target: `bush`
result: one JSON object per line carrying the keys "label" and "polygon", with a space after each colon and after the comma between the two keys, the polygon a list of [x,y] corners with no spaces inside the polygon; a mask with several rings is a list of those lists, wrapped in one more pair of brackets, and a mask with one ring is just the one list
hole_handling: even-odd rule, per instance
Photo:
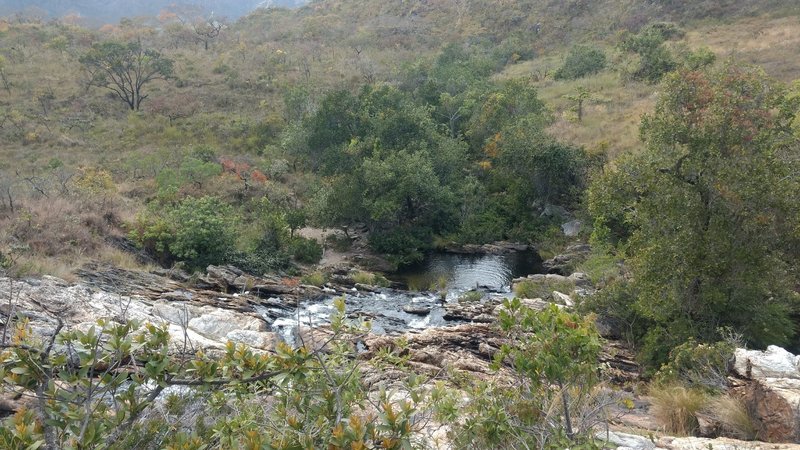
{"label": "bush", "polygon": [[372,233],[369,238],[369,243],[373,250],[386,255],[391,262],[398,266],[408,265],[421,261],[423,257],[422,249],[426,249],[430,247],[430,234],[420,230],[413,230],[402,228],[394,230],[380,231]]}
{"label": "bush", "polygon": [[308,264],[314,264],[319,262],[323,254],[323,248],[316,240],[299,237],[295,237],[290,244],[290,248],[292,255],[296,261]]}
{"label": "bush", "polygon": [[469,303],[473,303],[481,301],[485,295],[481,292],[477,291],[468,291],[460,296],[458,299],[458,302]]}
{"label": "bush", "polygon": [[388,279],[387,279],[382,275],[364,271],[358,271],[353,275],[353,279],[355,283],[374,286],[384,287],[388,287],[390,283]]}
{"label": "bush", "polygon": [[654,378],[654,382],[665,384],[680,382],[689,386],[714,391],[721,391],[727,387],[727,376],[735,347],[734,343],[722,341],[711,344],[697,343],[693,338],[674,348],[670,353],[670,361],[659,370]]}
{"label": "bush", "polygon": [[657,421],[664,427],[665,431],[672,434],[688,436],[693,434],[698,430],[699,424],[696,414],[706,407],[708,399],[705,393],[701,390],[690,388],[680,385],[670,385],[666,386],[652,386],[650,393],[652,404],[652,412]]}
{"label": "bush", "polygon": [[328,275],[325,273],[320,271],[316,271],[303,275],[300,280],[302,284],[320,287],[324,285],[328,280]]}
{"label": "bush", "polygon": [[175,227],[172,241],[169,246],[171,252],[177,257],[186,261],[192,268],[204,268],[209,265],[224,262],[225,256],[235,241],[235,226],[238,220],[232,208],[215,197],[204,197],[200,198],[188,198],[181,202],[177,208],[171,212],[170,217]]}
{"label": "bush", "polygon": [[185,199],[176,206],[165,211],[156,211],[154,206],[149,212],[139,216],[132,226],[131,238],[146,250],[157,257],[163,263],[179,260],[185,261],[192,269],[203,269],[209,265],[224,263],[230,253],[235,241],[238,218],[231,207],[215,197],[190,198]]}
{"label": "bush", "polygon": [[552,281],[544,279],[539,281],[535,280],[526,280],[514,285],[514,292],[517,297],[531,299],[536,298],[549,299],[552,295],[553,291],[557,291],[568,294],[573,291],[575,287],[572,282]]}
{"label": "bush", "polygon": [[[445,401],[443,405],[450,414],[449,421],[452,425],[451,441],[455,448],[564,448],[570,447],[595,448],[592,432],[596,420],[601,420],[604,409],[593,389],[597,381],[597,360],[601,345],[591,317],[581,317],[561,310],[554,305],[540,312],[522,306],[519,299],[503,302],[504,309],[498,319],[498,324],[513,345],[505,344],[495,356],[495,367],[505,364],[517,373],[519,381],[511,388],[485,383],[474,383],[466,404],[454,408]],[[459,413],[462,419],[454,420]]]}
{"label": "bush", "polygon": [[256,275],[262,275],[267,273],[286,270],[291,266],[290,261],[290,256],[284,251],[266,251],[258,249],[252,252],[244,252],[236,250],[229,251],[224,258],[226,263],[234,266],[248,273]]}
{"label": "bush", "polygon": [[606,65],[606,56],[604,52],[598,48],[579,45],[575,45],[570,51],[561,66],[554,75],[556,79],[565,79],[572,80],[584,77],[588,75],[594,74],[604,69]]}

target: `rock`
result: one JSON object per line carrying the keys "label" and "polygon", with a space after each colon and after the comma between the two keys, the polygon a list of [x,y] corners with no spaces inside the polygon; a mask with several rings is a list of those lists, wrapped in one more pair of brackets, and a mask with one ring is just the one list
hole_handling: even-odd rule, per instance
{"label": "rock", "polygon": [[481,245],[475,244],[462,244],[450,243],[444,246],[445,251],[449,253],[464,254],[506,254],[520,252],[530,251],[531,247],[526,244],[503,241],[499,241],[494,243]]}
{"label": "rock", "polygon": [[540,217],[559,217],[563,218],[568,216],[568,213],[566,209],[558,205],[546,204],[541,212]]}
{"label": "rock", "polygon": [[229,332],[240,330],[266,331],[266,324],[262,319],[248,316],[216,308],[208,307],[204,307],[199,316],[191,319],[188,324],[189,329],[197,332],[207,337],[218,340],[226,340]]}
{"label": "rock", "polygon": [[751,351],[740,349],[735,350],[732,373],[745,381],[737,390],[759,425],[758,437],[769,442],[800,442],[800,371],[797,366],[800,358],[777,346],[769,346],[766,351]]}
{"label": "rock", "polygon": [[597,432],[594,437],[603,442],[603,448],[629,449],[636,450],[655,450],[656,444],[651,440],[645,437],[637,435],[612,431],[604,432]]}
{"label": "rock", "polygon": [[796,356],[782,348],[777,346],[769,346],[766,351],[756,351],[741,349],[737,349],[734,354],[733,370],[735,374],[743,378],[750,379],[785,378],[800,379],[800,356]]}
{"label": "rock", "polygon": [[552,296],[555,302],[559,304],[565,305],[566,307],[571,308],[575,306],[574,302],[570,296],[566,294],[562,293],[558,291],[553,291]]}
{"label": "rock", "polygon": [[408,304],[403,307],[403,311],[409,314],[421,316],[426,316],[431,312],[431,307],[422,305]]}
{"label": "rock", "polygon": [[578,244],[567,247],[563,253],[543,262],[543,267],[551,274],[569,275],[578,264],[587,258],[592,248],[587,244]]}
{"label": "rock", "polygon": [[241,343],[257,349],[268,350],[273,350],[277,341],[276,333],[247,330],[235,330],[228,333],[226,336],[229,340],[237,343]]}
{"label": "rock", "polygon": [[[493,321],[493,313],[496,306],[494,302],[487,301],[485,302],[456,302],[448,303],[444,306],[445,312],[443,317],[445,320],[466,321],[471,321],[475,320],[479,317],[478,321],[486,323]],[[492,317],[491,321],[488,317]]]}
{"label": "rock", "polygon": [[571,274],[567,279],[572,282],[577,286],[582,287],[591,287],[592,283],[587,274],[580,272],[576,272]]}
{"label": "rock", "polygon": [[231,287],[235,288],[235,282],[239,277],[243,275],[243,272],[234,266],[217,266],[211,265],[207,267],[207,275],[201,280],[212,286],[219,288],[223,292],[227,292]]}
{"label": "rock", "polygon": [[572,220],[561,225],[562,231],[565,236],[570,237],[574,237],[579,234],[582,227],[582,221],[578,220]]}
{"label": "rock", "polygon": [[765,444],[762,442],[750,442],[727,438],[717,438],[713,439],[698,437],[662,437],[656,442],[657,448],[661,448],[669,450],[768,450],[800,450],[800,446],[791,444]]}

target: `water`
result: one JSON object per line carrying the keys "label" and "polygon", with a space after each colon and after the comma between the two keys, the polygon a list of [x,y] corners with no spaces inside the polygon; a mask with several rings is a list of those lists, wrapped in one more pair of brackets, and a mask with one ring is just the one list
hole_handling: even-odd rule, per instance
{"label": "water", "polygon": [[[471,255],[438,253],[431,255],[422,263],[387,276],[392,279],[420,292],[381,289],[378,293],[353,290],[345,296],[346,311],[349,317],[358,317],[371,322],[371,332],[379,334],[394,334],[457,323],[444,319],[446,303],[454,302],[467,291],[474,290],[484,292],[487,297],[511,297],[511,279],[541,271],[541,259],[533,252],[521,252],[505,255]],[[319,326],[327,324],[333,311],[333,297],[322,300],[301,302],[294,314],[289,315],[285,313],[273,320],[276,310],[264,308],[259,311],[266,319],[271,321],[273,330],[289,343],[295,343],[295,333],[298,326]]]}
{"label": "water", "polygon": [[401,282],[413,290],[446,290],[449,295],[458,295],[466,291],[478,289],[493,292],[509,292],[512,279],[534,273],[542,272],[541,259],[535,252],[518,252],[498,255],[490,254],[481,255],[445,253],[433,253],[418,265],[408,267],[389,278]]}

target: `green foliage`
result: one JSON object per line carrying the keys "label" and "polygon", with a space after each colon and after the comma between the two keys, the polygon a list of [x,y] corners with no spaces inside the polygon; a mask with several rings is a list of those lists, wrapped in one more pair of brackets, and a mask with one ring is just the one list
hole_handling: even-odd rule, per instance
{"label": "green foliage", "polygon": [[357,271],[353,276],[353,282],[373,286],[388,287],[390,283],[388,279],[381,274],[374,273],[362,271]]}
{"label": "green foliage", "polygon": [[315,271],[302,276],[300,281],[303,284],[321,287],[328,281],[328,276],[326,273],[319,271]]}
{"label": "green foliage", "polygon": [[600,49],[593,47],[580,45],[576,45],[571,48],[562,65],[555,73],[555,78],[572,80],[584,77],[588,75],[594,74],[604,69],[606,65],[606,57],[604,52]]}
{"label": "green foliage", "polygon": [[[499,317],[499,325],[514,345],[504,345],[495,357],[496,365],[508,364],[518,377],[513,389],[483,382],[472,384],[467,403],[456,407],[465,417],[458,421],[453,400],[441,400],[440,413],[450,414],[444,419],[453,425],[451,440],[457,448],[559,448],[579,446],[595,449],[590,414],[581,415],[577,412],[602,411],[593,401],[592,391],[596,382],[597,358],[601,347],[599,337],[594,329],[591,317],[584,318],[559,310],[555,305],[540,312],[523,307],[518,299],[504,302],[504,308]],[[580,415],[583,421],[575,420]]]}
{"label": "green foliage", "polygon": [[551,298],[553,290],[568,294],[574,290],[575,286],[572,282],[564,281],[553,281],[545,279],[540,280],[526,280],[515,284],[513,288],[515,295],[520,298],[532,299],[539,298],[547,300]]}
{"label": "green foliage", "polygon": [[[371,394],[377,408],[367,407],[368,394],[362,381],[361,366],[350,339],[366,331],[364,324],[346,319],[343,299],[337,299],[331,321],[332,339],[327,341],[324,352],[305,347],[294,349],[280,343],[274,353],[256,353],[243,345],[229,344],[218,354],[179,358],[174,356],[166,328],[132,321],[119,323],[102,320],[86,331],[62,330],[56,338],[58,346],[40,343],[22,322],[16,328],[10,345],[0,353],[0,382],[8,392],[32,391],[37,398],[37,414],[24,410],[4,420],[0,432],[0,443],[6,448],[111,448],[159,448],[176,449],[203,448],[207,445],[223,448],[262,448],[267,445],[283,448],[365,448],[376,442],[388,449],[412,448],[412,440],[419,430],[417,405],[425,398],[413,376],[403,387],[407,399],[398,400],[394,392],[382,388]],[[192,387],[163,399],[164,408],[156,408],[157,399],[168,386]],[[198,410],[197,423],[179,424],[188,408]],[[398,360],[391,353],[382,358]]]}
{"label": "green foliage", "polygon": [[322,257],[323,251],[322,246],[314,239],[309,239],[301,237],[295,237],[290,242],[290,250],[294,259],[301,263],[312,264],[319,262]]}
{"label": "green foliage", "polygon": [[690,340],[676,347],[670,352],[669,361],[655,375],[654,382],[666,385],[680,383],[690,387],[719,392],[724,391],[727,387],[727,376],[735,347],[734,342],[722,341],[709,344],[698,344],[694,339]]}
{"label": "green foliage", "polygon": [[484,293],[477,291],[468,291],[460,296],[458,299],[459,302],[466,303],[473,303],[481,301],[484,297]]}
{"label": "green foliage", "polygon": [[185,261],[194,269],[203,269],[208,265],[222,263],[232,249],[235,242],[235,232],[238,219],[232,208],[214,197],[193,198],[189,197],[173,207],[138,217],[130,236],[141,246],[159,256],[164,263],[174,259]]}
{"label": "green foliage", "polygon": [[106,41],[94,44],[91,50],[80,57],[80,61],[90,76],[89,84],[107,89],[126,103],[130,110],[139,110],[142,101],[149,96],[142,91],[145,85],[155,80],[170,78],[173,74],[174,62],[157,51],[143,48],[141,41],[125,43]]}
{"label": "green foliage", "polygon": [[203,197],[198,199],[188,198],[181,202],[170,214],[170,219],[176,226],[172,240],[169,244],[169,248],[172,254],[181,259],[187,261],[191,267],[204,268],[210,264],[217,264],[224,260],[224,255],[233,245],[235,241],[235,226],[237,222],[237,218],[233,210],[218,199],[213,197]]}
{"label": "green foliage", "polygon": [[660,81],[665,74],[675,70],[678,66],[670,50],[665,46],[665,42],[677,33],[676,29],[671,25],[656,24],[646,27],[636,35],[629,33],[624,35],[619,47],[624,51],[636,54],[639,58],[637,66],[628,76],[635,80],[653,83]]}
{"label": "green foliage", "polygon": [[670,349],[693,337],[700,342],[719,341],[718,326],[730,327],[753,346],[786,345],[796,329],[789,315],[795,306],[794,279],[787,265],[795,246],[795,216],[798,187],[795,178],[786,175],[797,171],[795,160],[786,156],[793,152],[795,139],[790,127],[797,111],[796,101],[786,95],[784,88],[768,79],[759,69],[728,63],[722,69],[709,73],[685,71],[668,76],[655,113],[644,118],[641,131],[648,148],[639,156],[626,160],[600,178],[592,190],[590,206],[605,237],[617,235],[618,243],[628,254],[637,300],[633,303],[637,313],[658,325],[650,329],[644,337],[643,356],[654,368],[666,361]]}

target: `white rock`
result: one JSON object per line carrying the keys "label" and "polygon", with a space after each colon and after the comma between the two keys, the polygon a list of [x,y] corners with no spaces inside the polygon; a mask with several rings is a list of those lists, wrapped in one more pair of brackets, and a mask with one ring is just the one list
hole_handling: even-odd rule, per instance
{"label": "white rock", "polygon": [[798,360],[800,357],[795,356],[781,347],[773,346],[769,346],[766,351],[756,351],[741,349],[737,349],[734,354],[734,362],[733,369],[736,374],[744,378],[752,379],[783,378],[800,379],[800,370],[798,370]]}
{"label": "white rock", "polygon": [[153,305],[152,310],[152,314],[156,317],[160,318],[167,322],[181,326],[188,326],[189,321],[197,316],[197,308],[183,303],[166,303],[160,302]]}
{"label": "white rock", "polygon": [[562,231],[565,236],[569,237],[573,237],[577,236],[580,232],[582,225],[582,221],[578,220],[572,220],[561,225]]}
{"label": "white rock", "polygon": [[557,303],[561,303],[568,307],[574,307],[574,302],[570,296],[566,294],[562,293],[558,291],[553,291],[552,294],[553,298]]}
{"label": "white rock", "polygon": [[203,314],[190,320],[188,324],[189,328],[211,339],[223,340],[227,340],[228,333],[238,330],[266,331],[266,325],[263,320],[227,310],[204,306],[201,310]]}
{"label": "white rock", "polygon": [[595,434],[596,438],[601,440],[605,443],[604,447],[609,448],[641,450],[653,450],[657,447],[654,442],[647,438],[642,436],[610,431],[608,433],[604,432],[599,432]]}
{"label": "white rock", "polygon": [[265,350],[270,350],[274,349],[276,340],[276,333],[247,330],[233,330],[226,335],[227,339],[236,343],[241,343],[254,348]]}

